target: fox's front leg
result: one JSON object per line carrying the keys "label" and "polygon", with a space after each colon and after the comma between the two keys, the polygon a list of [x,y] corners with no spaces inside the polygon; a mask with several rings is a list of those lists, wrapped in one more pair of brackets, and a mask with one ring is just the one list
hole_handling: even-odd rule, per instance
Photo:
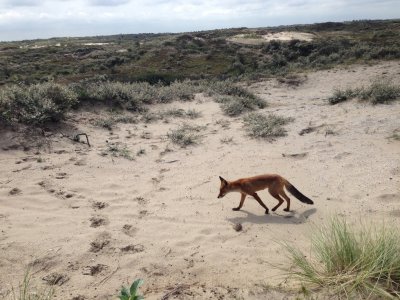
{"label": "fox's front leg", "polygon": [[237,208],[233,208],[232,210],[237,211],[241,209],[244,203],[245,197],[246,199],[246,194],[242,193],[241,194],[241,198],[239,206]]}
{"label": "fox's front leg", "polygon": [[253,196],[256,200],[265,210],[265,214],[269,214],[269,210],[267,206],[263,203],[260,197],[259,197],[257,193],[254,193],[250,195]]}

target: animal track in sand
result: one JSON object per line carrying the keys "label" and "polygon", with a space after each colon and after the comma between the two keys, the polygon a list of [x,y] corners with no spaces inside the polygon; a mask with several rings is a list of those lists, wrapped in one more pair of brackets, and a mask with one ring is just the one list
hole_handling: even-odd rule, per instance
{"label": "animal track in sand", "polygon": [[138,196],[137,198],[136,196],[133,200],[136,202],[138,202],[138,204],[143,205],[145,205],[150,201],[142,197]]}
{"label": "animal track in sand", "polygon": [[119,249],[123,252],[130,253],[136,253],[143,252],[145,250],[144,246],[140,244],[134,245],[133,244],[121,248]]}
{"label": "animal track in sand", "polygon": [[106,265],[101,264],[97,264],[92,266],[87,266],[83,268],[83,272],[82,273],[83,275],[87,275],[94,276],[100,273],[104,270],[108,269],[108,266]]}
{"label": "animal track in sand", "polygon": [[94,241],[91,242],[89,251],[92,252],[96,253],[101,251],[105,247],[110,244],[111,240],[111,234],[107,232],[103,232],[99,234],[98,234]]}
{"label": "animal track in sand", "polygon": [[15,173],[30,169],[32,166],[32,164],[30,164],[20,169],[16,169],[11,172],[14,172]]}
{"label": "animal track in sand", "polygon": [[64,172],[60,172],[56,174],[55,178],[58,179],[63,179],[67,178],[68,174]]}
{"label": "animal track in sand", "polygon": [[136,233],[138,230],[137,228],[132,226],[133,225],[127,224],[125,224],[122,228],[122,232],[127,235],[131,237],[133,237]]}
{"label": "animal track in sand", "polygon": [[72,192],[67,192],[60,189],[57,192],[56,190],[49,181],[44,180],[39,182],[38,181],[38,185],[42,187],[45,191],[51,194],[53,194],[57,197],[61,199],[68,199],[74,197],[74,193]]}
{"label": "animal track in sand", "polygon": [[96,210],[100,210],[106,208],[109,204],[105,202],[98,201],[93,203],[92,204],[92,208]]}
{"label": "animal track in sand", "polygon": [[49,285],[56,285],[60,286],[62,285],[69,280],[69,277],[67,275],[54,272],[43,277],[42,280],[43,280]]}
{"label": "animal track in sand", "polygon": [[142,218],[150,214],[149,213],[147,210],[142,210],[140,211],[139,212],[139,218]]}
{"label": "animal track in sand", "polygon": [[13,196],[14,195],[18,195],[22,193],[22,191],[18,188],[14,188],[10,190],[8,194]]}
{"label": "animal track in sand", "polygon": [[96,216],[91,218],[90,219],[91,224],[90,227],[91,227],[98,228],[96,227],[107,225],[108,223],[108,222],[105,218]]}
{"label": "animal track in sand", "polygon": [[395,193],[391,194],[383,194],[377,197],[378,200],[384,202],[395,202],[399,200],[400,200],[400,194],[398,193]]}

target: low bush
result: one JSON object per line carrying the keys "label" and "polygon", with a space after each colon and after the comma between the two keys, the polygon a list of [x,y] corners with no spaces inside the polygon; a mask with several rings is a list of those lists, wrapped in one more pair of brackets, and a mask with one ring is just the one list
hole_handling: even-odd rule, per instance
{"label": "low bush", "polygon": [[243,118],[244,127],[247,132],[249,136],[256,138],[271,138],[285,136],[287,131],[282,127],[293,120],[289,118],[282,117],[272,114],[267,115],[267,116],[260,113],[250,113]]}
{"label": "low bush", "polygon": [[232,117],[237,116],[245,112],[252,111],[258,108],[260,109],[265,107],[266,105],[265,101],[257,97],[253,97],[251,98],[247,97],[231,96],[221,96],[223,97],[216,98],[216,102],[220,103],[222,111],[227,115]]}
{"label": "low bush", "polygon": [[329,103],[333,105],[342,102],[355,98],[360,98],[358,99],[368,101],[374,104],[382,104],[389,103],[400,98],[400,86],[394,84],[390,81],[381,79],[372,82],[369,86],[360,88],[353,89],[349,88],[345,90],[336,89],[331,97],[328,98]]}
{"label": "low bush", "polygon": [[8,124],[21,123],[32,125],[42,125],[48,122],[55,122],[59,121],[65,117],[66,112],[78,103],[78,97],[76,93],[69,88],[59,84],[51,83],[42,83],[28,86],[12,85],[4,87],[0,90],[0,121]]}
{"label": "low bush", "polygon": [[370,86],[365,89],[361,90],[359,94],[361,99],[369,101],[374,104],[388,103],[400,98],[400,86],[398,86],[389,81],[382,80],[378,80],[373,82]]}
{"label": "low bush", "polygon": [[176,129],[170,131],[167,135],[167,136],[173,143],[178,145],[182,147],[184,147],[198,143],[201,137],[200,132],[205,128],[201,126],[194,126],[186,124],[183,124]]}

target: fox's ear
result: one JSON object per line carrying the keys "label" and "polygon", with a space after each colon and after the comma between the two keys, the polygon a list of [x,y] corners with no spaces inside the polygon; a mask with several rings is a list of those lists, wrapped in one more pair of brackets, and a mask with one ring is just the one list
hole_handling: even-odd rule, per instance
{"label": "fox's ear", "polygon": [[221,181],[222,182],[226,184],[227,182],[225,179],[220,176],[219,177]]}

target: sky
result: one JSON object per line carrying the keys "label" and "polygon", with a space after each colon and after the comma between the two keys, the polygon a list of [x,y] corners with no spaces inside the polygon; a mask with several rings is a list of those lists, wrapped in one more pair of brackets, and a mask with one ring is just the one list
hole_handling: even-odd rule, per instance
{"label": "sky", "polygon": [[331,21],[347,21],[365,19],[389,19],[400,18],[400,0],[250,0],[246,1],[232,0],[75,0],[0,0],[0,41],[7,41],[56,37],[105,35],[127,33],[146,33],[183,32],[238,27],[260,27],[280,25],[303,24]]}

